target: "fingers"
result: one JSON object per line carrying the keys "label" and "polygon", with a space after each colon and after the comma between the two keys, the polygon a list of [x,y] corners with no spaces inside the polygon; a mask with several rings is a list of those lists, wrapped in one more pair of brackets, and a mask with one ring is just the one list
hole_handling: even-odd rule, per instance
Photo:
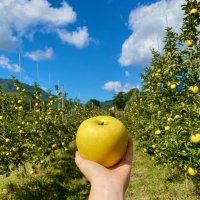
{"label": "fingers", "polygon": [[96,163],[92,161],[83,159],[78,151],[75,154],[75,162],[79,168],[80,170],[90,182],[92,182],[94,178],[98,176],[99,174],[103,173],[103,167],[97,163]]}
{"label": "fingers", "polygon": [[133,142],[131,137],[129,137],[127,148],[127,149],[124,160],[129,164],[131,164],[133,159]]}

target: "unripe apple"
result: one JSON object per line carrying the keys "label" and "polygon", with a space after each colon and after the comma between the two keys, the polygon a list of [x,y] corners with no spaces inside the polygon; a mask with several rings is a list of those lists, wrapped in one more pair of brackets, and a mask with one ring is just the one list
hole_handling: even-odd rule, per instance
{"label": "unripe apple", "polygon": [[81,156],[85,159],[93,161],[98,163],[106,167],[110,167],[114,165],[121,160],[124,155],[125,154],[128,142],[128,133],[126,128],[123,123],[119,120],[113,117],[109,116],[96,116],[98,117],[93,117],[86,120],[82,122],[78,129],[76,137],[76,144]]}

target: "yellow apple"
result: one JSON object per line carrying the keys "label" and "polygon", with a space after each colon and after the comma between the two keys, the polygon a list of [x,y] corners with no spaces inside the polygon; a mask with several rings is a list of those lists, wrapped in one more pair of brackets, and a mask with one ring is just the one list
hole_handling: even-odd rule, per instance
{"label": "yellow apple", "polygon": [[155,131],[156,136],[157,135],[161,134],[161,129],[160,131],[159,129]]}
{"label": "yellow apple", "polygon": [[198,133],[199,134],[192,135],[190,138],[191,142],[196,144],[199,143],[200,143],[200,134]]}
{"label": "yellow apple", "polygon": [[171,84],[170,87],[171,89],[175,89],[176,88],[176,84]]}
{"label": "yellow apple", "polygon": [[160,82],[158,82],[157,85],[159,87],[163,84]]}
{"label": "yellow apple", "polygon": [[197,170],[192,168],[193,167],[189,167],[187,171],[190,176],[193,176],[197,175]]}
{"label": "yellow apple", "polygon": [[186,43],[187,48],[188,47],[192,47],[194,45],[194,41],[192,40],[187,40]]}
{"label": "yellow apple", "polygon": [[85,120],[81,124],[78,129],[76,137],[76,143],[78,150],[83,158],[89,160],[96,162],[106,167],[110,167],[114,165],[119,161],[120,161],[124,154],[125,154],[128,142],[128,133],[126,128],[123,123],[119,120],[113,117],[109,116],[97,116]]}
{"label": "yellow apple", "polygon": [[195,93],[195,94],[199,92],[199,90],[198,86],[193,86],[190,88],[193,93]]}
{"label": "yellow apple", "polygon": [[10,139],[8,138],[6,138],[5,142],[8,143],[10,142]]}
{"label": "yellow apple", "polygon": [[197,14],[198,13],[198,9],[196,8],[194,8],[190,10],[190,14]]}
{"label": "yellow apple", "polygon": [[167,131],[170,130],[170,126],[166,126],[163,128]]}

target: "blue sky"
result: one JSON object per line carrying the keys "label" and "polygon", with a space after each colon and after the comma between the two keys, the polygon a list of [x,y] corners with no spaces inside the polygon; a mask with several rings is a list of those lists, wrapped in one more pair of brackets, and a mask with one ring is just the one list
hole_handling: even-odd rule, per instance
{"label": "blue sky", "polygon": [[0,78],[10,78],[13,74],[20,80],[28,84],[32,84],[37,81],[40,86],[46,90],[54,88],[57,83],[61,89],[64,84],[65,91],[68,93],[68,98],[79,98],[82,102],[86,102],[92,98],[103,101],[112,99],[115,94],[120,91],[127,91],[135,87],[141,88],[140,73],[144,72],[144,67],[149,65],[151,57],[151,48],[161,51],[163,44],[164,30],[166,25],[171,26],[178,32],[183,14],[180,7],[184,0],[164,0],[158,1],[154,0],[102,0],[100,1],[88,0],[83,1],[79,0],[56,1],[50,0],[1,0],[0,5]]}

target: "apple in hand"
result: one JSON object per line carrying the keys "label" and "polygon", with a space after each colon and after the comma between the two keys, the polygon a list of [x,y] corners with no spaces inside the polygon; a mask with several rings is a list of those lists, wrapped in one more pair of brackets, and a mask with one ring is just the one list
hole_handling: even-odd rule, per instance
{"label": "apple in hand", "polygon": [[119,120],[113,117],[109,116],[97,116],[85,120],[81,124],[78,129],[76,137],[76,143],[78,150],[83,158],[89,160],[96,162],[106,167],[110,167],[114,165],[121,160],[124,155],[125,154],[128,142],[128,133],[126,128],[123,123]]}

